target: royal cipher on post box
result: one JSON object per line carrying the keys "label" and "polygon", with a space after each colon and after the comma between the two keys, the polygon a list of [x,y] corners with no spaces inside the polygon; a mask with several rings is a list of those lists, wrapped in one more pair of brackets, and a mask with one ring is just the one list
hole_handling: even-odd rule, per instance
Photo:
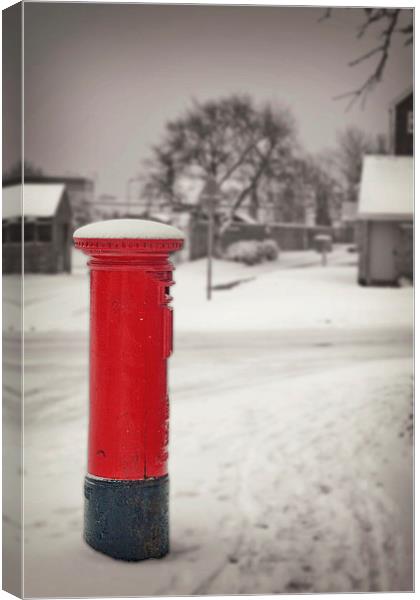
{"label": "royal cipher on post box", "polygon": [[168,432],[169,410],[167,384],[167,360],[172,351],[173,329],[173,313],[170,305],[173,267],[168,255],[182,247],[183,233],[169,225],[136,219],[119,219],[94,223],[80,228],[74,233],[74,245],[89,256],[90,280],[90,402],[87,476],[85,480],[85,513],[84,536],[87,543],[97,550],[122,560],[139,560],[164,556],[169,551],[168,518]]}

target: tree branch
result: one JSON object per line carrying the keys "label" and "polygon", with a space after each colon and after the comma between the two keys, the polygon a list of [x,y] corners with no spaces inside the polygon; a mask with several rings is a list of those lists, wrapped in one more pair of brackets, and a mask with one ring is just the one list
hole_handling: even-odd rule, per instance
{"label": "tree branch", "polygon": [[366,60],[377,53],[383,51],[384,46],[382,43],[381,45],[374,48],[368,52],[361,56],[349,62],[348,65],[352,67]]}
{"label": "tree branch", "polygon": [[[336,100],[350,98],[350,102],[345,110],[349,110],[357,100],[361,100],[363,108],[368,93],[381,81],[388,59],[392,38],[396,29],[400,13],[400,8],[393,10],[385,10],[381,16],[375,20],[386,18],[390,21],[388,25],[381,34],[384,40],[382,44],[360,57],[350,63],[351,67],[358,64],[380,52],[380,58],[373,73],[368,78],[358,89],[345,93],[335,97]],[[371,23],[374,15],[370,15],[370,21]]]}
{"label": "tree branch", "polygon": [[225,181],[229,179],[236,169],[242,165],[244,160],[250,152],[250,151],[256,147],[257,142],[253,141],[242,153],[239,157],[237,161],[230,167],[219,181],[219,185],[222,185]]}
{"label": "tree branch", "polygon": [[272,145],[270,149],[267,153],[263,162],[262,160],[258,169],[252,178],[248,186],[243,189],[236,200],[233,204],[231,208],[229,216],[225,223],[222,226],[220,232],[222,233],[231,225],[234,216],[237,210],[245,199],[256,185],[264,173],[266,169],[270,159],[272,153],[274,149]]}
{"label": "tree branch", "polygon": [[332,12],[332,8],[326,8],[323,14],[318,20],[318,22],[322,22],[329,19],[331,16]]}
{"label": "tree branch", "polygon": [[364,24],[363,23],[360,27],[356,38],[362,38],[366,32],[369,27],[374,23],[380,20],[384,17],[386,13],[386,9],[382,9],[374,10],[370,9],[367,14],[367,18]]}

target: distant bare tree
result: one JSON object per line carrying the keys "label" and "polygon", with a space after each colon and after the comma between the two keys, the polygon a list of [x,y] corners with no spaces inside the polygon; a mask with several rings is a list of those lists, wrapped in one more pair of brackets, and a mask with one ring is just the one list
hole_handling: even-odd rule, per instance
{"label": "distant bare tree", "polygon": [[22,161],[19,161],[12,166],[4,172],[3,179],[5,182],[10,180],[19,179],[22,175],[22,170],[24,177],[36,176],[40,176],[44,174],[42,169],[30,162],[25,160],[23,163],[23,170],[22,167]]}
{"label": "distant bare tree", "polygon": [[301,181],[312,188],[315,194],[316,222],[319,225],[331,225],[331,210],[336,190],[339,186],[339,182],[332,171],[328,162],[324,157],[306,156],[300,160],[299,168]]}
{"label": "distant bare tree", "polygon": [[358,195],[358,190],[361,178],[363,160],[363,156],[367,154],[387,154],[387,148],[385,136],[381,135],[374,137],[367,134],[359,128],[353,126],[345,129],[338,134],[338,141],[337,164],[344,180],[347,194],[347,199],[356,203]]}
{"label": "distant bare tree", "polygon": [[[377,62],[370,76],[356,89],[337,96],[338,99],[349,98],[348,109],[359,99],[364,105],[367,96],[382,79],[395,38],[398,37],[402,39],[405,46],[412,46],[414,31],[413,18],[414,10],[391,8],[364,8],[362,20],[357,30],[357,38],[361,38],[375,26],[379,29],[378,37],[379,43],[362,55],[350,61],[349,66],[353,67],[373,57],[377,57]],[[333,8],[327,8],[320,20],[323,21],[332,17]]]}

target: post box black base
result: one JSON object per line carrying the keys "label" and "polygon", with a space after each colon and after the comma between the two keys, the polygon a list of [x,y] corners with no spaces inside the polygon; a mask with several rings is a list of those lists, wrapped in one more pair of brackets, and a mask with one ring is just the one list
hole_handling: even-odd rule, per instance
{"label": "post box black base", "polygon": [[135,480],[117,480],[97,478],[88,475],[85,479],[85,508],[84,539],[94,549],[114,558],[129,561],[137,561],[152,558],[161,558],[169,552],[169,524],[168,516],[169,494],[169,482],[167,476],[155,479]]}

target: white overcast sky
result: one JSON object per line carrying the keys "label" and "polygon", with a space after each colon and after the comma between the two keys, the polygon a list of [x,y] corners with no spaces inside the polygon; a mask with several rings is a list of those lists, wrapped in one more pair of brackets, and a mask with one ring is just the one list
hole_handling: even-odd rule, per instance
{"label": "white overcast sky", "polygon": [[192,99],[216,98],[233,93],[249,93],[258,100],[289,106],[296,118],[300,141],[307,150],[317,152],[334,146],[338,130],[352,123],[371,133],[388,133],[388,103],[412,84],[412,48],[404,48],[403,38],[395,40],[383,82],[370,97],[363,111],[359,106],[346,113],[346,103],[332,100],[334,96],[357,87],[374,67],[375,59],[356,67],[348,68],[348,62],[379,43],[375,28],[361,40],[356,39],[357,27],[363,17],[360,9],[336,8],[330,20],[319,23],[323,10],[314,8],[129,5],[25,3],[25,157],[50,173],[96,176],[97,192],[124,196],[127,180],[143,170],[142,162],[162,135],[166,121],[180,115]]}

